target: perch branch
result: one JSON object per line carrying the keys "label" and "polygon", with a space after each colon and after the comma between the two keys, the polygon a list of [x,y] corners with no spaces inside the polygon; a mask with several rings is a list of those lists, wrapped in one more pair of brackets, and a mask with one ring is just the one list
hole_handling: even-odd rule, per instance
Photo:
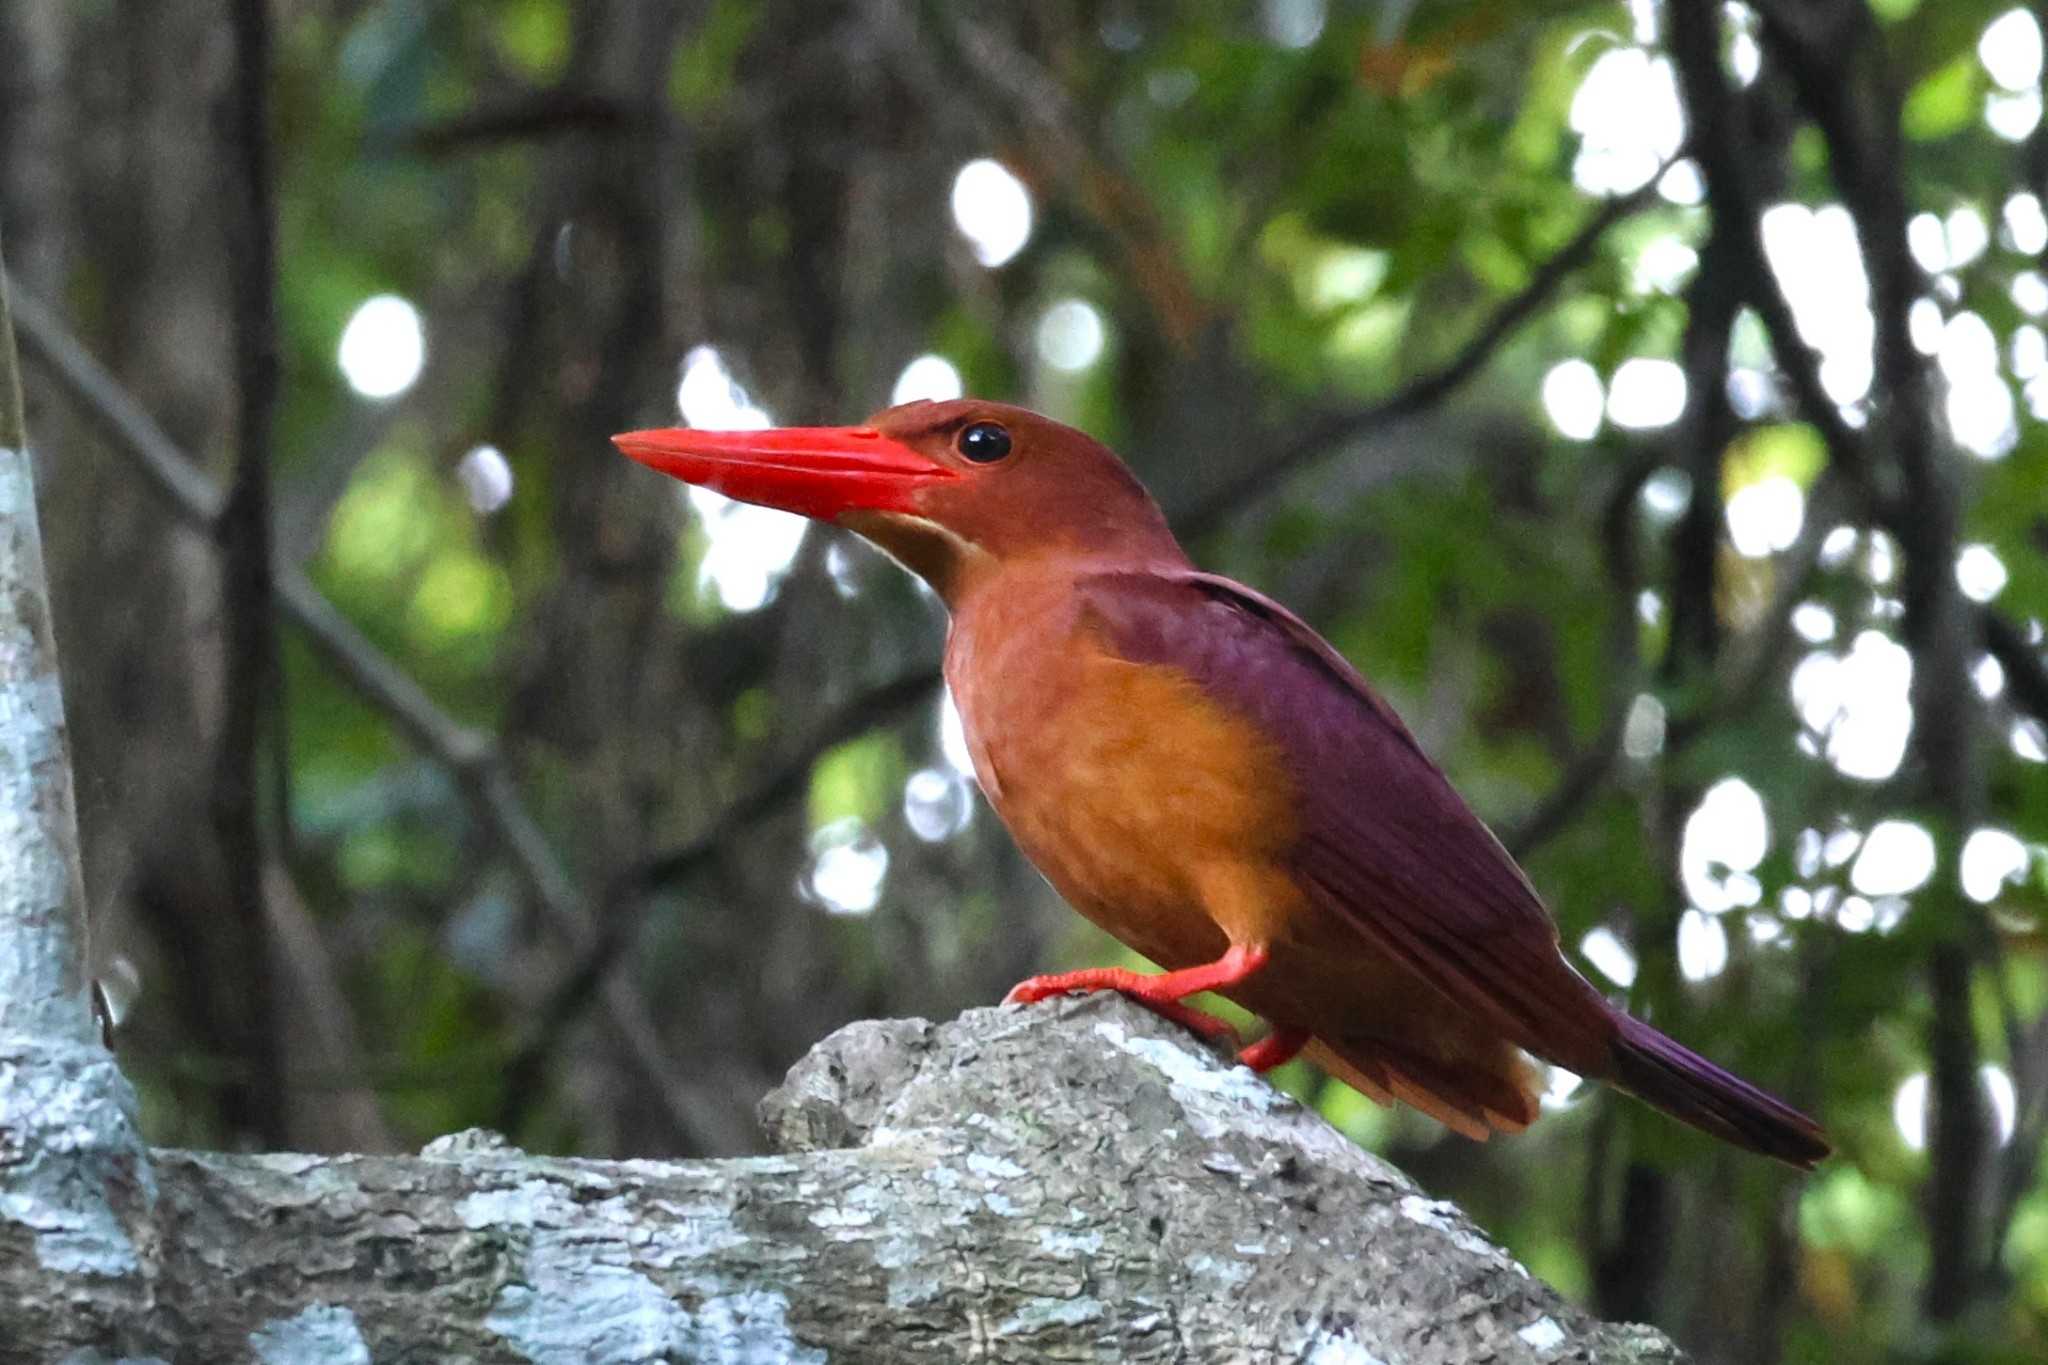
{"label": "perch branch", "polygon": [[37,1262],[51,1235],[0,1216],[0,1338],[36,1359],[158,1355],[179,1359],[534,1359],[618,1363],[653,1360],[1106,1362],[1372,1360],[1388,1365],[1578,1361],[1594,1365],[1680,1365],[1684,1357],[1656,1331],[1593,1321],[1516,1263],[1449,1203],[1434,1200],[1298,1104],[1130,1003],[1106,996],[1030,1008],[979,1009],[938,1027],[921,1021],[855,1023],[818,1046],[762,1108],[779,1156],[719,1162],[608,1162],[527,1157],[482,1133],[437,1141],[419,1158],[154,1153],[153,1264],[119,1277],[63,1273]]}

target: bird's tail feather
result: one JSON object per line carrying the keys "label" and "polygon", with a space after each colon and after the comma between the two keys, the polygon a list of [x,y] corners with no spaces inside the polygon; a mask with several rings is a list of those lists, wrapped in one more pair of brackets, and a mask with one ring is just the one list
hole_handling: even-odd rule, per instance
{"label": "bird's tail feather", "polygon": [[1520,1132],[1538,1117],[1538,1086],[1519,1050],[1499,1045],[1493,1058],[1437,1059],[1380,1040],[1316,1038],[1305,1054],[1330,1074],[1382,1105],[1403,1102],[1468,1138],[1484,1142],[1493,1131]]}
{"label": "bird's tail feather", "polygon": [[1618,1014],[1619,1033],[1613,1045],[1611,1082],[1677,1119],[1731,1143],[1808,1170],[1832,1152],[1822,1130],[1814,1121],[1753,1085],[1701,1057],[1636,1018]]}

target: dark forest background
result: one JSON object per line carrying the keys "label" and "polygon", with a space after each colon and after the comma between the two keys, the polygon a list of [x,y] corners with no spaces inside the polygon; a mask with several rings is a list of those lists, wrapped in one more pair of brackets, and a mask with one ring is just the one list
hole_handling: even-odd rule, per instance
{"label": "dark forest background", "polygon": [[0,7],[0,216],[25,357],[100,967],[153,1141],[206,1147],[397,1150],[476,1124],[536,1151],[665,1157],[753,1150],[753,1103],[812,1042],[847,1020],[988,1005],[1028,972],[1116,958],[1021,862],[950,748],[935,663],[944,625],[929,595],[854,538],[687,493],[618,457],[605,438],[629,427],[853,421],[897,398],[966,392],[1039,406],[1118,445],[1206,563],[1290,601],[1362,665],[1528,866],[1586,971],[1660,1025],[1820,1115],[1841,1155],[1804,1180],[1555,1076],[1552,1114],[1525,1137],[1475,1146],[1290,1067],[1278,1078],[1499,1235],[1531,1268],[1605,1315],[1656,1321],[1709,1361],[2040,1360],[2048,1350],[2048,659],[2048,125],[2042,124],[2042,10],[1962,0],[1780,0],[1751,4],[1291,0],[950,5],[923,0],[288,0],[271,6],[268,52],[243,5],[17,0]]}

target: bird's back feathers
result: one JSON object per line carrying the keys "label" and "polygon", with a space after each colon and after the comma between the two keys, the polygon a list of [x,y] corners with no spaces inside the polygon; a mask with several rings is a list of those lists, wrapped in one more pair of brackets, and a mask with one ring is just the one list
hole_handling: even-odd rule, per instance
{"label": "bird's back feathers", "polygon": [[[1687,1123],[1748,1148],[1806,1166],[1828,1151],[1816,1124],[1612,1006],[1561,956],[1555,924],[1525,875],[1357,670],[1309,626],[1277,603],[1226,578],[1189,569],[1149,567],[1091,574],[1078,583],[1084,614],[1124,658],[1177,669],[1219,703],[1251,720],[1282,754],[1299,830],[1289,866],[1314,908],[1435,989],[1467,1025],[1583,1075],[1609,1080]],[[1334,1036],[1318,1028],[1322,1060],[1365,1092],[1402,1098],[1467,1134],[1520,1127],[1534,1118],[1532,1083],[1501,1050],[1457,1045],[1434,1049],[1394,1039]]]}

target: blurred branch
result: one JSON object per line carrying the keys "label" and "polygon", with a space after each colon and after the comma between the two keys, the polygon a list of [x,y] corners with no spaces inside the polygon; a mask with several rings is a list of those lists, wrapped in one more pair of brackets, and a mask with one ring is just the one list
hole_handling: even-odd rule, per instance
{"label": "blurred branch", "polygon": [[912,707],[930,700],[944,683],[938,668],[914,670],[865,691],[824,719],[766,778],[725,810],[703,834],[680,846],[652,856],[614,882],[614,894],[638,895],[683,877],[698,869],[733,832],[762,818],[806,790],[811,769],[830,750],[900,716]]}
{"label": "blurred branch", "polygon": [[1809,490],[1802,530],[1794,546],[1776,561],[1775,587],[1770,601],[1761,614],[1765,625],[1753,648],[1731,651],[1722,668],[1729,679],[1710,700],[1688,714],[1673,718],[1667,726],[1666,752],[1678,752],[1703,738],[1721,723],[1752,709],[1772,682],[1785,674],[1788,649],[1797,638],[1791,627],[1791,613],[1811,589],[1819,566],[1820,550],[1829,532],[1848,514],[1844,490],[1849,478],[1835,466],[1828,466]]}
{"label": "blurred branch", "polygon": [[2009,1068],[2017,1098],[2014,1128],[1994,1191],[1990,1246],[2004,1248],[2019,1207],[2033,1186],[2041,1153],[2048,1144],[2048,1013],[2039,1016],[2028,1029],[2018,1029],[2016,1017],[2008,1007]]}
{"label": "blurred branch", "polygon": [[594,91],[557,87],[520,94],[440,119],[371,135],[372,148],[433,157],[488,150],[508,142],[525,142],[572,134],[614,136],[628,133],[663,116],[659,106],[644,105]]}
{"label": "blurred branch", "polygon": [[8,279],[13,298],[14,316],[23,350],[48,371],[159,492],[178,516],[194,529],[210,537],[223,502],[222,494],[205,472],[172,441],[133,397],[76,341],[56,315]]}
{"label": "blurred branch", "polygon": [[588,1003],[632,939],[654,891],[700,870],[726,849],[741,832],[805,793],[815,764],[832,749],[929,701],[943,682],[937,669],[915,670],[866,691],[832,713],[758,783],[724,809],[701,834],[683,844],[654,855],[614,878],[603,895],[595,934],[533,1012],[533,1021],[506,1066],[507,1084],[497,1126],[513,1132],[538,1095],[538,1073],[548,1054]]}
{"label": "blurred branch", "polygon": [[[311,444],[322,452],[318,464],[278,491],[273,504],[272,541],[276,558],[282,563],[306,563],[324,544],[334,510],[366,460],[401,421],[417,418],[414,409],[433,362],[403,398],[351,405],[334,427]],[[435,347],[435,360],[443,348]]]}
{"label": "blurred branch", "polygon": [[1570,764],[1550,792],[1520,822],[1505,833],[1501,842],[1519,860],[1534,849],[1563,830],[1606,784],[1622,754],[1627,719],[1634,706],[1640,683],[1641,669],[1636,602],[1641,576],[1636,531],[1636,504],[1643,487],[1658,465],[1656,459],[1645,457],[1626,463],[1606,500],[1601,522],[1601,543],[1613,599],[1613,619],[1610,627],[1607,719],[1595,740]]}
{"label": "blurred branch", "polygon": [[228,272],[234,297],[233,344],[237,388],[236,459],[227,498],[213,526],[221,557],[225,654],[214,775],[209,797],[211,822],[220,846],[232,924],[220,926],[239,940],[240,980],[217,983],[237,1001],[237,1046],[250,1057],[254,1075],[225,1094],[230,1123],[270,1147],[284,1143],[286,1090],[282,1077],[282,1042],[274,975],[267,969],[269,932],[264,871],[273,831],[266,831],[259,805],[264,724],[277,713],[279,672],[273,611],[270,463],[279,384],[275,290],[275,210],[268,113],[271,43],[266,0],[237,0],[230,11],[234,46],[234,93],[228,113],[226,190],[232,267]]}
{"label": "blurred branch", "polygon": [[[1668,682],[1679,680],[1688,664],[1711,667],[1721,645],[1721,622],[1715,592],[1726,511],[1720,474],[1723,455],[1738,427],[1727,397],[1730,343],[1742,294],[1733,279],[1740,271],[1742,251],[1736,240],[1751,227],[1726,215],[1717,201],[1710,200],[1712,225],[1699,257],[1698,271],[1685,296],[1687,323],[1681,346],[1687,397],[1678,432],[1681,463],[1690,480],[1690,495],[1671,542],[1670,627],[1661,671]],[[1674,45],[1699,21],[1697,8],[1688,16],[1673,16],[1672,34]],[[1704,145],[1721,130],[1707,124],[1694,129],[1694,137]]]}
{"label": "blurred branch", "polygon": [[1979,612],[1984,648],[2000,664],[2006,676],[2009,697],[2017,705],[2044,723],[2048,723],[2048,662],[2039,650],[2028,644],[2020,628],[2010,619],[1992,608],[1986,607]]}
{"label": "blurred branch", "polygon": [[1298,434],[1281,444],[1264,462],[1247,469],[1189,506],[1175,521],[1175,530],[1186,539],[1198,539],[1216,530],[1250,504],[1282,487],[1287,476],[1344,443],[1429,410],[1477,375],[1521,325],[1539,312],[1567,279],[1589,261],[1602,237],[1616,224],[1654,202],[1661,171],[1641,188],[1606,202],[1567,243],[1535,269],[1525,287],[1502,303],[1447,363],[1408,382],[1391,395],[1367,406],[1309,421]]}
{"label": "blurred branch", "polygon": [[[304,630],[313,646],[363,698],[388,716],[408,739],[447,767],[494,844],[508,857],[553,929],[572,945],[582,945],[591,931],[582,911],[586,903],[520,798],[500,749],[492,738],[461,723],[440,708],[411,677],[354,626],[295,565],[277,564],[273,568],[277,605]],[[180,519],[209,534],[222,515],[221,492],[47,310],[21,297],[17,310],[26,347],[112,440],[116,449],[145,471]],[[696,1088],[675,1069],[650,1021],[643,998],[631,982],[620,980],[605,987],[607,1014],[681,1131],[707,1147],[714,1145],[707,1123],[715,1106],[699,1102]]]}
{"label": "blurred branch", "polygon": [[[385,1118],[362,1046],[356,1015],[322,925],[298,891],[283,860],[272,859],[264,870],[269,956],[264,966],[287,987],[278,994],[276,1020],[280,1035],[279,1070],[266,1079],[292,1098],[285,1117],[293,1145],[323,1150],[369,1152],[396,1150],[397,1143]],[[301,1058],[314,1060],[328,1093],[316,1108],[301,1102],[307,1090]]]}

